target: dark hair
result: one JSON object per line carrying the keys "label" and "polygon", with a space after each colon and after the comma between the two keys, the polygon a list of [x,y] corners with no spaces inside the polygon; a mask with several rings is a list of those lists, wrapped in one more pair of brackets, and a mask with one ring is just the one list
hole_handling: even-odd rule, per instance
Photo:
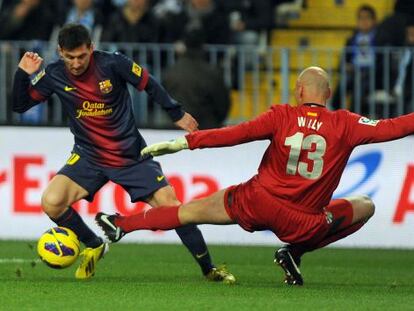
{"label": "dark hair", "polygon": [[91,39],[90,34],[87,28],[80,24],[66,24],[60,29],[58,37],[58,43],[61,48],[67,50],[72,50],[81,46],[85,43],[89,48],[91,44]]}
{"label": "dark hair", "polygon": [[376,12],[374,8],[372,6],[368,5],[363,5],[361,6],[360,6],[357,12],[358,16],[363,11],[368,12],[366,13],[370,14],[370,15],[373,20],[376,20]]}

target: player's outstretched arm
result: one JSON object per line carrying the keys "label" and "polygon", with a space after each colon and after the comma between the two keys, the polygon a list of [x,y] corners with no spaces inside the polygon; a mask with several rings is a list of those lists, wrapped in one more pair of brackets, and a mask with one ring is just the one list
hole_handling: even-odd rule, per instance
{"label": "player's outstretched arm", "polygon": [[170,96],[168,92],[165,89],[153,76],[149,74],[147,83],[145,89],[146,92],[151,99],[162,107],[163,110],[167,112],[170,117],[172,121],[180,127],[177,123],[184,119],[185,120],[188,118],[178,102]]}
{"label": "player's outstretched arm", "polygon": [[148,83],[145,89],[150,97],[156,102],[160,104],[163,109],[167,112],[174,123],[177,127],[191,133],[198,129],[198,122],[194,119],[192,115],[182,110],[181,105],[177,101],[173,99],[159,82],[150,75],[149,74]]}
{"label": "player's outstretched arm", "polygon": [[143,149],[141,153],[143,155],[147,155],[149,154],[155,156],[172,153],[185,149],[209,148],[231,146],[256,140],[272,139],[275,128],[275,109],[271,108],[270,110],[260,115],[256,118],[250,121],[239,124],[235,126],[231,126],[222,128],[197,131],[192,132],[184,137],[151,145]]}
{"label": "player's outstretched arm", "polygon": [[181,106],[176,100],[172,98],[159,81],[149,74],[147,70],[143,68],[121,53],[115,52],[113,55],[114,58],[113,69],[117,72],[129,83],[135,86],[140,91],[146,90],[145,91],[154,103],[158,103],[169,116],[176,126],[190,133],[197,130],[198,124],[196,120],[189,114],[184,111]]}
{"label": "player's outstretched arm", "polygon": [[21,59],[18,65],[18,68],[14,76],[13,87],[12,96],[13,94],[13,111],[20,113],[24,112],[28,110],[40,102],[40,100],[35,100],[31,97],[29,93],[30,85],[30,81],[29,76],[34,73],[38,71],[41,67],[43,60],[37,53],[30,52],[26,52]]}
{"label": "player's outstretched arm", "polygon": [[143,156],[148,155],[157,156],[161,155],[174,153],[185,149],[188,149],[188,143],[185,137],[181,137],[174,140],[166,141],[158,143],[153,144],[142,149],[141,154]]}
{"label": "player's outstretched arm", "polygon": [[373,120],[363,117],[357,114],[348,112],[347,121],[347,131],[346,136],[352,147],[363,144],[372,143],[384,142],[392,140],[399,139],[411,134],[414,134],[414,113],[412,113],[389,119]]}

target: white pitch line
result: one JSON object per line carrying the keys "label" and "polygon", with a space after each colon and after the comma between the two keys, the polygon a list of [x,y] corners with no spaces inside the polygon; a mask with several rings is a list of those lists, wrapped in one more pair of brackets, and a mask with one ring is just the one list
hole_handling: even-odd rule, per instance
{"label": "white pitch line", "polygon": [[5,264],[22,263],[30,263],[34,262],[37,263],[41,261],[40,259],[32,259],[14,258],[0,258],[0,264]]}

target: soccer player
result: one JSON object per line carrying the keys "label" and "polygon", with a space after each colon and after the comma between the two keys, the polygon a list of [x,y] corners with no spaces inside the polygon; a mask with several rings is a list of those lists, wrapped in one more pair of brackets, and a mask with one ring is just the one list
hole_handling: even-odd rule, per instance
{"label": "soccer player", "polygon": [[272,106],[270,110],[250,121],[226,128],[197,131],[172,141],[159,143],[143,149],[144,154],[159,155],[189,149],[231,146],[256,140],[269,140],[270,144],[264,155],[256,175],[248,181],[217,192],[209,197],[197,200],[175,207],[163,207],[127,217],[112,215],[97,214],[96,221],[114,241],[115,231],[102,220],[107,218],[116,229],[118,236],[139,229],[166,230],[187,224],[238,224],[247,231],[271,230],[281,240],[289,244],[275,252],[275,260],[285,271],[285,283],[293,285],[303,285],[303,279],[299,268],[302,255],[345,237],[360,229],[374,213],[374,203],[370,198],[364,195],[331,200],[352,150],[358,145],[393,140],[414,133],[414,113],[393,119],[371,120],[345,110],[329,111],[326,107],[326,102],[331,94],[327,73],[319,67],[309,67],[300,74],[295,87],[296,107],[285,105]]}
{"label": "soccer player", "polygon": [[[38,73],[30,84],[29,76],[39,71],[43,60],[37,53],[26,52],[20,62],[14,78],[13,97],[13,110],[20,113],[45,100],[55,93],[60,99],[69,118],[70,128],[75,137],[75,144],[71,155],[65,164],[51,181],[42,196],[42,205],[45,212],[57,225],[72,229],[86,246],[81,263],[75,274],[76,278],[82,279],[89,278],[94,275],[97,261],[104,255],[108,247],[101,238],[91,231],[71,205],[82,198],[91,201],[98,190],[110,180],[120,185],[129,193],[132,202],[144,201],[153,207],[164,206],[175,206],[180,204],[172,188],[168,183],[159,164],[150,157],[141,157],[140,150],[147,146],[135,126],[130,96],[127,89],[127,84],[132,84],[140,91],[145,90],[152,99],[161,105],[178,127],[189,132],[196,130],[198,125],[194,118],[182,110],[180,106],[146,70],[120,53],[109,53],[94,50],[90,35],[85,27],[77,24],[68,24],[60,30],[58,38],[58,48],[61,59],[49,65]],[[177,228],[179,237],[199,264],[204,275],[210,280],[232,283],[236,279],[224,268],[216,268],[212,263],[208,250],[201,233],[194,224]]]}

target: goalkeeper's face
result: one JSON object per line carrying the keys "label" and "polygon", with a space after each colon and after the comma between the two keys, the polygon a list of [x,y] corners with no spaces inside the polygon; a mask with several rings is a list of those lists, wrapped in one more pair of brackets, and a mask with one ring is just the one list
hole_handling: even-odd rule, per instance
{"label": "goalkeeper's face", "polygon": [[90,62],[90,58],[93,51],[93,47],[91,44],[89,47],[85,44],[84,44],[74,49],[70,50],[63,49],[59,47],[59,53],[61,57],[64,62],[66,67],[71,74],[78,76],[82,74],[86,71],[88,67]]}

